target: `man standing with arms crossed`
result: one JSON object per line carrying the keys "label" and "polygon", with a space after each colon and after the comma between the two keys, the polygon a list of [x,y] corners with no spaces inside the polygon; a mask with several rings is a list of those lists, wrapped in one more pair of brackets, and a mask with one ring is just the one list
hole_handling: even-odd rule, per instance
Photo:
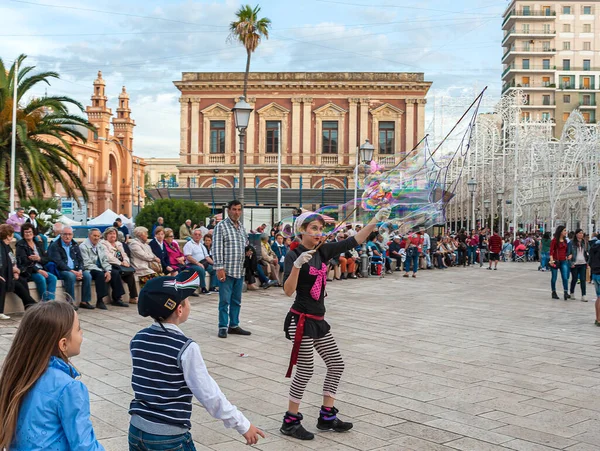
{"label": "man standing with arms crossed", "polygon": [[240,220],[242,213],[242,204],[237,200],[232,200],[227,205],[228,217],[216,225],[213,234],[214,238],[213,249],[214,265],[219,283],[219,323],[218,338],[227,338],[227,334],[251,335],[251,332],[242,329],[239,325],[239,315],[241,307],[241,302],[244,271],[245,248],[247,241],[247,235],[244,227]]}

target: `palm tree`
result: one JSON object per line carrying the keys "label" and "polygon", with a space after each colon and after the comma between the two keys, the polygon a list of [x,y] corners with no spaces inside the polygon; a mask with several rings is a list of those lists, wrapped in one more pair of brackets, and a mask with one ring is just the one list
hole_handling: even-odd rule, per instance
{"label": "palm tree", "polygon": [[247,89],[250,67],[251,56],[261,42],[262,37],[268,39],[269,35],[269,29],[271,25],[271,20],[267,18],[258,18],[261,9],[258,5],[253,8],[249,5],[243,5],[236,13],[236,20],[230,23],[230,34],[227,40],[240,42],[246,49],[247,53],[246,72],[245,70],[243,95],[247,99]]}
{"label": "palm tree", "polygon": [[88,194],[83,181],[77,174],[77,169],[81,170],[85,180],[85,172],[71,151],[71,146],[67,140],[67,136],[85,142],[88,129],[93,131],[94,127],[86,119],[69,113],[68,108],[71,105],[83,112],[82,104],[66,96],[47,96],[25,100],[28,91],[40,83],[50,84],[50,79],[60,77],[56,72],[45,72],[29,75],[36,67],[22,65],[27,55],[19,55],[18,60],[19,73],[15,75],[15,62],[7,72],[3,61],[0,57],[0,181],[9,186],[11,162],[12,115],[14,83],[18,83],[17,88],[17,121],[15,189],[20,199],[24,199],[30,194],[41,198],[49,190],[54,194],[54,187],[57,182],[62,185],[68,197],[78,198],[78,192],[87,201]]}

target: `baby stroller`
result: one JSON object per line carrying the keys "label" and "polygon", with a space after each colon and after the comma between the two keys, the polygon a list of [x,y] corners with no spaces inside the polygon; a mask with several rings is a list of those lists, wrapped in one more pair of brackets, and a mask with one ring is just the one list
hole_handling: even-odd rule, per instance
{"label": "baby stroller", "polygon": [[522,243],[520,243],[515,249],[515,262],[526,262],[527,250],[526,246]]}
{"label": "baby stroller", "polygon": [[504,262],[509,261],[513,258],[512,257],[513,247],[511,243],[507,242],[503,244],[502,253],[502,258]]}

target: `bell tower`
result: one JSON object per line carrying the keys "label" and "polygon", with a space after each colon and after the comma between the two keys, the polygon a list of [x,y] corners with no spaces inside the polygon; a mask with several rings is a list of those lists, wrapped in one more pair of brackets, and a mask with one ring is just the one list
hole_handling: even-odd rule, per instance
{"label": "bell tower", "polygon": [[106,140],[110,134],[110,119],[112,115],[111,109],[107,107],[107,97],[105,94],[105,90],[106,84],[102,77],[102,72],[98,71],[98,77],[93,84],[94,91],[91,97],[92,105],[85,108],[87,113],[89,122],[93,124],[96,128],[95,139],[97,133],[97,139]]}
{"label": "bell tower", "polygon": [[116,110],[116,116],[112,121],[114,131],[114,135],[128,151],[132,152],[133,146],[133,129],[135,125],[135,121],[131,117],[131,110],[129,104],[129,96],[124,85],[121,92],[118,97],[118,106]]}

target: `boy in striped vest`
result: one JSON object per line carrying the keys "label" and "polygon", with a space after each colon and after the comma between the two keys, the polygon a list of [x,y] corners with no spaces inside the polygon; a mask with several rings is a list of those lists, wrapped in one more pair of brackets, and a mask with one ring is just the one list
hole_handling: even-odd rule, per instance
{"label": "boy in striped vest", "polygon": [[151,451],[177,448],[186,451],[196,451],[190,432],[193,395],[203,405],[212,417],[222,420],[226,428],[233,428],[243,435],[249,445],[257,444],[259,436],[265,437],[263,432],[251,424],[241,412],[228,401],[208,372],[197,343],[184,335],[179,326],[187,320],[190,313],[190,304],[187,298],[199,287],[199,275],[192,271],[184,271],[176,277],[162,277],[151,279],[140,292],[138,300],[138,310],[141,316],[154,318],[155,323],[137,333],[130,343],[133,366],[132,386],[135,397],[130,405],[129,451]]}

